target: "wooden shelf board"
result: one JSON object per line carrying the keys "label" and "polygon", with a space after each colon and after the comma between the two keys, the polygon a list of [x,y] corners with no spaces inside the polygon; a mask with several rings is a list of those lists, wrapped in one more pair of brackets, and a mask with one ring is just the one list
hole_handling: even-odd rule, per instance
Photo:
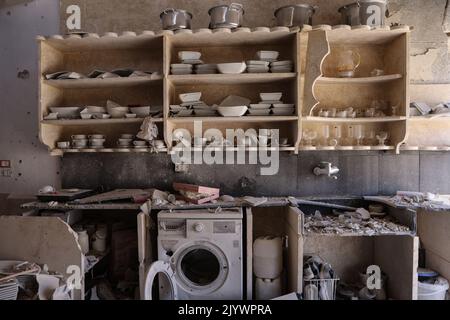
{"label": "wooden shelf board", "polygon": [[372,77],[350,78],[340,78],[324,77],[320,77],[317,81],[318,84],[339,84],[346,85],[350,84],[367,85],[379,83],[383,83],[400,79],[404,77],[400,74],[391,74],[393,75],[388,75]]}
{"label": "wooden shelf board", "polygon": [[297,32],[250,32],[214,32],[212,33],[206,33],[186,34],[170,36],[170,42],[177,48],[202,47],[222,47],[226,45],[227,47],[240,46],[274,45],[281,45],[295,38]]}
{"label": "wooden shelf board", "polygon": [[327,31],[327,36],[330,44],[365,45],[383,44],[388,43],[400,36],[410,32],[410,27],[401,28],[392,30],[367,30],[363,29],[357,30],[342,30],[338,29]]}
{"label": "wooden shelf board", "polygon": [[216,117],[187,117],[169,118],[168,121],[175,123],[182,123],[198,121],[209,122],[267,122],[272,122],[293,121],[297,121],[299,117],[295,116],[253,116],[231,117],[222,117],[218,116]]}
{"label": "wooden shelf board", "polygon": [[[258,151],[273,151],[288,152],[292,152],[296,149],[293,145],[288,147],[265,147],[261,148],[255,147],[245,147],[245,151],[247,152],[251,151],[255,152]],[[210,150],[215,151],[234,152],[241,151],[243,147],[214,147],[207,149]],[[204,151],[209,147],[205,147],[201,148],[193,147],[191,149],[192,152]],[[177,151],[182,151],[180,150],[176,150],[174,147],[169,153],[169,154],[173,154]]]}
{"label": "wooden shelf board", "polygon": [[432,115],[428,116],[419,116],[409,117],[408,120],[415,122],[422,122],[439,121],[449,121],[450,123],[450,116],[443,116],[435,115]]}
{"label": "wooden shelf board", "polygon": [[44,84],[63,89],[79,89],[102,88],[106,88],[125,87],[143,85],[154,85],[161,84],[163,77],[161,76],[153,76],[151,77],[111,78],[109,79],[79,79],[57,80],[43,80]]}
{"label": "wooden shelf board", "polygon": [[142,34],[137,36],[100,37],[99,38],[95,37],[73,38],[67,38],[63,39],[57,38],[48,38],[41,41],[62,52],[94,51],[105,50],[121,50],[144,49],[148,49],[152,48],[157,49],[162,49],[162,43],[160,36]]}
{"label": "wooden shelf board", "polygon": [[[147,153],[151,152],[152,149],[148,148],[110,148],[94,149],[87,148],[83,149],[56,149],[52,150],[52,153],[56,155],[67,153]],[[164,153],[168,151],[165,147],[164,149],[158,150],[159,153]]]}
{"label": "wooden shelf board", "polygon": [[195,74],[187,75],[169,75],[168,78],[173,84],[178,85],[185,85],[208,84],[249,84],[268,83],[286,81],[296,79],[297,75],[296,73],[264,73],[254,74],[244,73],[242,74],[213,74],[199,75]]}
{"label": "wooden shelf board", "polygon": [[405,151],[450,151],[450,146],[411,146],[405,145],[400,147],[400,150]]}
{"label": "wooden shelf board", "polygon": [[302,121],[307,122],[327,122],[338,123],[336,122],[343,123],[383,123],[387,122],[406,121],[408,117],[404,116],[389,117],[369,118],[332,118],[312,116],[306,116],[308,117],[304,117]]}
{"label": "wooden shelf board", "polygon": [[[142,123],[144,119],[142,118],[135,118],[133,119],[92,119],[84,120],[86,119],[63,120],[41,120],[41,124],[53,125],[58,126],[68,126],[91,125],[102,125],[119,124],[123,124]],[[154,122],[158,123],[163,122],[163,118],[154,118]]]}
{"label": "wooden shelf board", "polygon": [[350,147],[319,147],[308,147],[300,146],[298,151],[378,151],[395,150],[395,146],[386,146],[382,147],[374,146],[366,146],[356,147],[358,146]]}

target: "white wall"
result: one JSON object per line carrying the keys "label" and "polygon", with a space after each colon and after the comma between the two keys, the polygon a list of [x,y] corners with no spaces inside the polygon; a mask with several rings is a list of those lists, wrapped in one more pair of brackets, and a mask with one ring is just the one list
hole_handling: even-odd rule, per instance
{"label": "white wall", "polygon": [[[0,193],[34,194],[42,185],[59,185],[59,176],[60,158],[50,157],[44,146],[39,142],[38,135],[37,105],[38,101],[38,68],[37,61],[38,51],[35,39],[37,35],[55,34],[59,33],[59,0],[36,0],[29,3],[0,7],[0,160],[12,160],[12,178],[0,177]],[[23,73],[24,79],[18,76],[19,71]]]}

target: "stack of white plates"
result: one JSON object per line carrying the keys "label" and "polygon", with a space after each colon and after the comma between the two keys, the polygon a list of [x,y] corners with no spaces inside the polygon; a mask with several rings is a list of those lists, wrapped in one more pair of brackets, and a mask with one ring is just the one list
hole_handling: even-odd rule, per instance
{"label": "stack of white plates", "polygon": [[249,60],[251,61],[247,61],[247,72],[250,73],[268,73],[270,69],[269,66],[270,62],[266,61],[258,60]]}
{"label": "stack of white plates", "polygon": [[194,110],[195,116],[200,117],[213,117],[218,115],[217,112],[217,106],[208,106],[207,104],[203,103],[199,104],[197,104],[192,106],[192,107]]}
{"label": "stack of white plates", "polygon": [[183,75],[192,74],[193,72],[193,65],[189,64],[185,64],[181,63],[183,64],[171,64],[171,73],[174,75]]}
{"label": "stack of white plates", "polygon": [[19,288],[18,282],[14,279],[13,280],[6,282],[0,282],[0,301],[9,300],[17,300],[17,299]]}
{"label": "stack of white plates", "polygon": [[193,115],[193,110],[188,108],[187,106],[175,105],[171,105],[170,108],[171,116],[176,117],[189,117]]}
{"label": "stack of white plates", "polygon": [[216,74],[217,72],[217,65],[215,64],[199,64],[195,66],[195,73],[198,74]]}
{"label": "stack of white plates", "polygon": [[272,113],[276,116],[289,116],[294,115],[295,111],[295,105],[293,104],[286,104],[281,103],[277,104],[273,104]]}
{"label": "stack of white plates", "polygon": [[272,73],[285,73],[292,72],[293,68],[293,62],[289,60],[284,60],[286,61],[281,61],[271,62],[270,65],[270,69]]}
{"label": "stack of white plates", "polygon": [[271,111],[271,104],[260,103],[258,104],[250,104],[249,113],[250,116],[265,116],[270,115]]}

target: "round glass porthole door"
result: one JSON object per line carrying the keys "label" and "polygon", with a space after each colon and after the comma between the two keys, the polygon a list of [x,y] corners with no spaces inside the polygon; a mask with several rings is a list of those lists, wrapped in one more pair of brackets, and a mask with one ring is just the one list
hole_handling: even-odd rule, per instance
{"label": "round glass porthole door", "polygon": [[224,283],[228,274],[228,262],[223,252],[216,246],[207,242],[201,242],[179,249],[177,253],[172,257],[172,261],[175,265],[177,281],[180,286],[185,290],[195,295],[207,294],[218,290]]}

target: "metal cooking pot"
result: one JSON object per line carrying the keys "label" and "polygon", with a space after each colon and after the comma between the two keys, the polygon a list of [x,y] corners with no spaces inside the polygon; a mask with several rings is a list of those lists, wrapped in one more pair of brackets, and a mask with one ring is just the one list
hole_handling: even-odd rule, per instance
{"label": "metal cooking pot", "polygon": [[274,14],[277,20],[277,26],[292,27],[297,26],[301,27],[305,24],[312,25],[312,18],[317,9],[318,11],[318,6],[314,6],[306,4],[298,4],[294,5],[290,5],[281,7],[276,10]]}
{"label": "metal cooking pot", "polygon": [[167,8],[160,14],[163,30],[172,30],[187,29],[191,29],[191,24],[192,14],[184,10],[179,9]]}
{"label": "metal cooking pot", "polygon": [[344,6],[339,9],[339,11],[341,14],[341,19],[343,24],[354,26],[361,25],[368,25],[373,27],[385,25],[385,19],[387,12],[387,0],[360,0],[359,1]]}
{"label": "metal cooking pot", "polygon": [[208,12],[211,18],[210,27],[211,29],[224,28],[237,28],[241,26],[242,21],[244,13],[243,5],[237,3],[233,3],[230,5],[221,5],[211,8]]}

